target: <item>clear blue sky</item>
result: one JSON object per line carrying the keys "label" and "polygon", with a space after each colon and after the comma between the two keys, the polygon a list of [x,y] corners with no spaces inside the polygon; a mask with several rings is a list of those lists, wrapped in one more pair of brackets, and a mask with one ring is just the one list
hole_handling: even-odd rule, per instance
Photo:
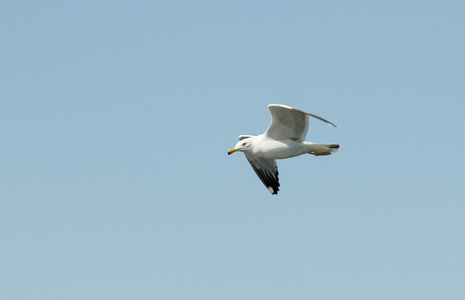
{"label": "clear blue sky", "polygon": [[[0,240],[0,299],[441,299],[463,299],[465,292],[465,162],[463,152],[465,148],[465,5],[463,1],[5,1],[0,4]],[[281,193],[273,197],[256,176],[241,152],[227,157],[239,135],[264,133],[270,121],[269,103],[287,104],[321,116],[338,125],[336,129],[316,120],[311,120],[307,141],[341,144],[340,152],[328,157],[303,156],[279,162]]]}

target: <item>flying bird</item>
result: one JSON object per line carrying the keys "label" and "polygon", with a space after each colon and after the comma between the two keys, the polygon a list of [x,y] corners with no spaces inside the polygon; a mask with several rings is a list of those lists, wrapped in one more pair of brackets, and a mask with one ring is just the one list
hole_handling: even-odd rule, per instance
{"label": "flying bird", "polygon": [[272,121],[266,132],[260,135],[239,135],[239,141],[235,147],[228,151],[228,155],[238,151],[243,152],[254,170],[263,183],[273,195],[278,193],[280,184],[279,182],[277,165],[275,159],[284,159],[293,157],[308,153],[316,156],[329,155],[336,152],[339,148],[339,144],[318,144],[304,141],[308,130],[310,116],[325,122],[336,128],[334,124],[320,117],[289,106],[277,104],[270,104],[268,107],[272,116]]}

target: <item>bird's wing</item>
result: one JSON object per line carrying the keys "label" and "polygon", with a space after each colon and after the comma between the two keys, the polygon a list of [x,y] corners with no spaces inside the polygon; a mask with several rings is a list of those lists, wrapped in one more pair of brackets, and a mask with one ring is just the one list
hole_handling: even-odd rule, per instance
{"label": "bird's wing", "polygon": [[279,185],[278,171],[276,161],[272,159],[266,159],[252,156],[246,154],[247,159],[251,165],[255,172],[263,183],[273,195],[278,193],[280,184]]}
{"label": "bird's wing", "polygon": [[335,127],[337,127],[334,124],[320,117],[303,111],[298,109],[283,105],[275,104],[270,104],[268,107],[272,115],[272,121],[265,134],[271,138],[278,140],[292,139],[296,141],[303,142],[307,133],[308,127],[308,117],[311,116],[327,123]]}
{"label": "bird's wing", "polygon": [[249,138],[257,135],[240,135],[238,139],[240,141],[244,139]]}

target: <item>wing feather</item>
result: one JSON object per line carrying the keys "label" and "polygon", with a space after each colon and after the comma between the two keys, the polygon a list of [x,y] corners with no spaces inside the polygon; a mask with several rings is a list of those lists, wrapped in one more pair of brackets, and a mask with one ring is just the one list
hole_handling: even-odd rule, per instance
{"label": "wing feather", "polygon": [[249,156],[251,155],[246,155],[246,157],[252,167],[257,175],[265,186],[269,189],[272,194],[277,194],[279,190],[279,186],[280,186],[279,182],[277,165],[275,160],[270,159],[258,158]]}
{"label": "wing feather", "polygon": [[270,104],[268,107],[272,116],[272,121],[265,134],[274,139],[279,140],[292,139],[303,143],[308,130],[309,120],[309,116],[316,118],[329,124],[336,127],[334,124],[320,117],[303,111],[298,109],[283,105],[275,104]]}
{"label": "wing feather", "polygon": [[244,139],[251,138],[249,137],[257,136],[255,135],[240,135],[238,139],[240,141]]}

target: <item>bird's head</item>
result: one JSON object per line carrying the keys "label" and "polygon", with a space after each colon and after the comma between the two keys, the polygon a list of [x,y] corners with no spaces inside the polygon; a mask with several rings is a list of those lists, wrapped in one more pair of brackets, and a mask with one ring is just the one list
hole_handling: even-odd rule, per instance
{"label": "bird's head", "polygon": [[228,151],[228,155],[229,155],[237,151],[247,152],[247,151],[251,149],[251,142],[250,144],[251,139],[249,137],[238,142],[235,147],[231,149]]}

